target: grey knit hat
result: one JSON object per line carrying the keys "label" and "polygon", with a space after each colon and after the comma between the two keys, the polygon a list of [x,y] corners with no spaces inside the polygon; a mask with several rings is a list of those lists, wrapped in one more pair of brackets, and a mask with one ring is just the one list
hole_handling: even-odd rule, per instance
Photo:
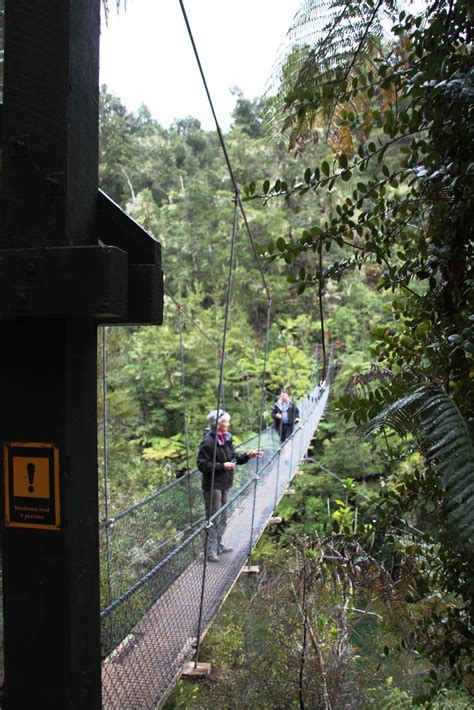
{"label": "grey knit hat", "polygon": [[219,410],[219,412],[215,409],[208,414],[207,419],[208,423],[211,428],[215,427],[218,421],[226,420],[230,420],[230,416],[227,412],[223,410]]}

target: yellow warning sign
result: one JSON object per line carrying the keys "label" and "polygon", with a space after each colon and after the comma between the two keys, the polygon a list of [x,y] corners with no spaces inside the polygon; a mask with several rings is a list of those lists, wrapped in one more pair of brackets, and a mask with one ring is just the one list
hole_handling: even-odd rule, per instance
{"label": "yellow warning sign", "polygon": [[53,444],[46,443],[12,442],[4,446],[5,506],[5,526],[10,527],[23,527],[39,529],[56,530],[60,528],[59,465],[59,451]]}
{"label": "yellow warning sign", "polygon": [[50,498],[50,474],[49,467],[50,461],[46,458],[13,456],[13,483],[14,487],[13,494],[14,497],[19,497]]}

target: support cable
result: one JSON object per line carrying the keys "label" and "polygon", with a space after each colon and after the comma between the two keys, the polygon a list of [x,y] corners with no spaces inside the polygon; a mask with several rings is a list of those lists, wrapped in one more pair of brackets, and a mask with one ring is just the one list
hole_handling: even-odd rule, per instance
{"label": "support cable", "polygon": [[234,212],[231,241],[225,310],[223,338],[221,352],[217,401],[216,434],[214,443],[210,495],[210,502],[208,508],[205,530],[204,560],[198,621],[196,650],[195,657],[195,668],[197,666],[200,648],[205,589],[207,570],[209,538],[209,532],[214,523],[211,521],[212,513],[212,502],[214,490],[215,478],[215,471],[218,439],[217,434],[217,425],[221,404],[221,396],[224,377],[224,368],[229,320],[230,300],[234,267],[235,244],[237,224],[237,216],[238,194],[236,193],[234,197]]}
{"label": "support cable", "polygon": [[[232,167],[221,129],[218,122],[217,117],[197,48],[184,5],[183,0],[179,0],[180,6],[187,30],[201,77],[216,127],[217,133],[237,201],[245,223],[247,233],[249,237],[257,264],[268,299],[271,299],[271,295],[263,273],[260,259],[258,255],[247,218],[239,193],[239,188]],[[276,320],[281,333],[282,328]],[[296,375],[297,372],[290,357]]]}
{"label": "support cable", "polygon": [[245,383],[246,394],[247,410],[248,430],[253,431],[254,422],[253,415],[253,408],[251,399],[250,388],[248,380],[246,380]]}
{"label": "support cable", "polygon": [[[218,352],[220,358],[220,347],[190,315],[185,310],[183,305],[183,315],[201,334],[213,347]],[[237,370],[241,373],[246,380],[249,378],[254,378],[252,374],[243,370],[241,366],[227,354],[225,354],[225,359]],[[164,289],[167,295],[175,305],[179,308],[181,304],[174,298],[169,289],[165,285]],[[266,390],[269,394],[273,394],[270,390]]]}
{"label": "support cable", "polygon": [[110,552],[110,540],[109,511],[108,459],[108,435],[107,437],[108,423],[107,390],[107,326],[102,326],[102,409],[103,431],[103,464],[104,496],[104,513],[105,525],[106,547],[107,588],[109,597],[109,605],[112,600],[111,565]]}
{"label": "support cable", "polygon": [[189,441],[187,423],[186,392],[185,383],[185,371],[184,352],[183,331],[182,322],[183,308],[181,304],[178,307],[178,322],[180,346],[181,379],[182,391],[183,419],[183,428],[185,441],[186,459],[186,475],[188,491],[189,509],[189,523],[192,528],[193,525],[192,497],[191,484],[191,469],[190,464]]}
{"label": "support cable", "polygon": [[[261,433],[263,426],[263,414],[266,403],[266,399],[265,395],[266,391],[265,386],[268,352],[270,324],[272,300],[269,298],[267,305],[266,334],[264,352],[264,359],[262,377],[262,388],[259,426],[257,447],[260,451],[261,439]],[[250,567],[251,564],[252,548],[255,517],[256,502],[257,490],[259,478],[259,463],[260,459],[257,456],[256,470],[254,482],[254,493],[253,500],[249,545],[249,553],[248,558]]]}
{"label": "support cable", "polygon": [[[288,351],[286,347],[286,341],[285,343],[285,353],[283,369],[283,387],[286,389],[288,386],[287,380],[288,378],[288,370],[287,365],[288,355]],[[283,422],[283,417],[281,417],[279,423],[279,430],[280,442],[282,442]]]}
{"label": "support cable", "polygon": [[[276,475],[275,487],[274,510],[276,510],[278,503],[279,482],[280,472],[280,467],[282,451],[282,443],[280,438],[278,450],[277,470]],[[278,432],[275,428],[276,436],[278,436]]]}
{"label": "support cable", "polygon": [[189,37],[201,77],[208,100],[215,123],[218,136],[227,166],[236,198],[240,205],[240,200],[238,196],[239,188],[233,172],[228,153],[225,144],[222,132],[218,122],[217,117],[207,83],[196,45],[184,5],[183,0],[179,0],[179,2]]}
{"label": "support cable", "polygon": [[[263,268],[261,264],[261,260],[258,253],[247,218],[241,199],[239,197],[239,203],[241,212],[249,239],[251,244],[254,256],[268,299],[271,300],[271,294],[264,275]],[[281,337],[283,338],[285,351],[285,357],[288,356],[289,360],[296,375],[297,371],[288,349],[283,333],[283,329],[275,315],[274,320],[278,327]]]}
{"label": "support cable", "polygon": [[[263,268],[261,264],[261,260],[258,253],[247,218],[241,199],[239,199],[239,205],[246,229],[252,248],[255,260],[257,264],[264,287],[267,294],[267,298],[271,301],[271,294],[264,275]],[[297,374],[297,371],[287,347],[286,340],[283,335],[283,329],[275,315],[274,318],[276,324],[277,324],[280,334],[284,341],[285,354],[289,359],[295,373]]]}
{"label": "support cable", "polygon": [[[237,207],[239,207],[242,214],[262,280],[268,299],[268,306],[267,323],[270,316],[271,302],[271,295],[268,288],[248,222],[239,194],[239,190],[225,144],[222,132],[218,122],[212,99],[210,93],[184,5],[183,0],[179,0],[180,6],[194,54],[214,120],[218,137],[223,153],[234,191],[235,208],[234,213],[234,222],[231,247],[231,255],[229,267],[228,290],[226,304],[224,330],[217,403],[217,416],[220,412],[221,395],[228,323],[228,316],[232,278],[236,224],[237,220]],[[195,665],[197,666],[199,656],[205,586],[207,567],[207,554],[209,538],[209,530],[211,523],[211,503],[207,522],[206,531],[203,574],[201,592],[197,636],[197,645],[195,657]],[[216,453],[217,449],[217,435],[215,437],[210,497],[211,501],[214,488]],[[265,372],[268,346],[268,326],[266,335],[265,356]],[[254,507],[252,515],[252,526],[251,537],[253,537],[253,531],[255,507],[255,495],[254,498]],[[281,335],[284,335],[280,326],[279,326]],[[296,374],[296,368],[290,359]],[[258,479],[256,474],[256,484]]]}
{"label": "support cable", "polygon": [[326,358],[325,335],[324,321],[323,302],[322,296],[323,282],[322,271],[323,273],[322,246],[322,240],[320,240],[319,249],[319,273],[318,296],[320,316],[321,329],[322,347],[323,361],[322,368],[323,378],[325,377],[326,371]]}

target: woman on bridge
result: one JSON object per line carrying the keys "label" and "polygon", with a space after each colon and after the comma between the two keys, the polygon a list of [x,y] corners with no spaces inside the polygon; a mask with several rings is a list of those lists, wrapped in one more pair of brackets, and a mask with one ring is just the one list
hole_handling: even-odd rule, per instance
{"label": "woman on bridge", "polygon": [[[232,441],[232,437],[229,431],[230,415],[222,410],[212,410],[207,417],[210,429],[200,445],[197,460],[197,465],[202,474],[202,484],[207,520],[227,503],[229,490],[232,486],[235,466],[247,463],[250,458],[261,457],[262,451],[258,450],[239,453],[235,451]],[[232,551],[232,548],[225,546],[222,541],[227,521],[227,509],[226,507],[216,519],[213,526],[209,530],[209,536],[207,548],[207,559],[211,562],[219,562],[219,555]]]}

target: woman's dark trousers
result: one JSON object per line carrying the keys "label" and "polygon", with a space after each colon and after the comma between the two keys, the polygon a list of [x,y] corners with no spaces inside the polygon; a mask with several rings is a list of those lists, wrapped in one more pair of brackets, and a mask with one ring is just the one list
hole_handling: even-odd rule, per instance
{"label": "woman's dark trousers", "polygon": [[[209,529],[208,554],[218,554],[218,547],[222,540],[227,524],[227,507],[213,520],[213,526]],[[219,489],[214,489],[211,495],[211,491],[204,490],[203,493],[207,520],[211,517],[228,502],[229,488],[221,490]]]}

